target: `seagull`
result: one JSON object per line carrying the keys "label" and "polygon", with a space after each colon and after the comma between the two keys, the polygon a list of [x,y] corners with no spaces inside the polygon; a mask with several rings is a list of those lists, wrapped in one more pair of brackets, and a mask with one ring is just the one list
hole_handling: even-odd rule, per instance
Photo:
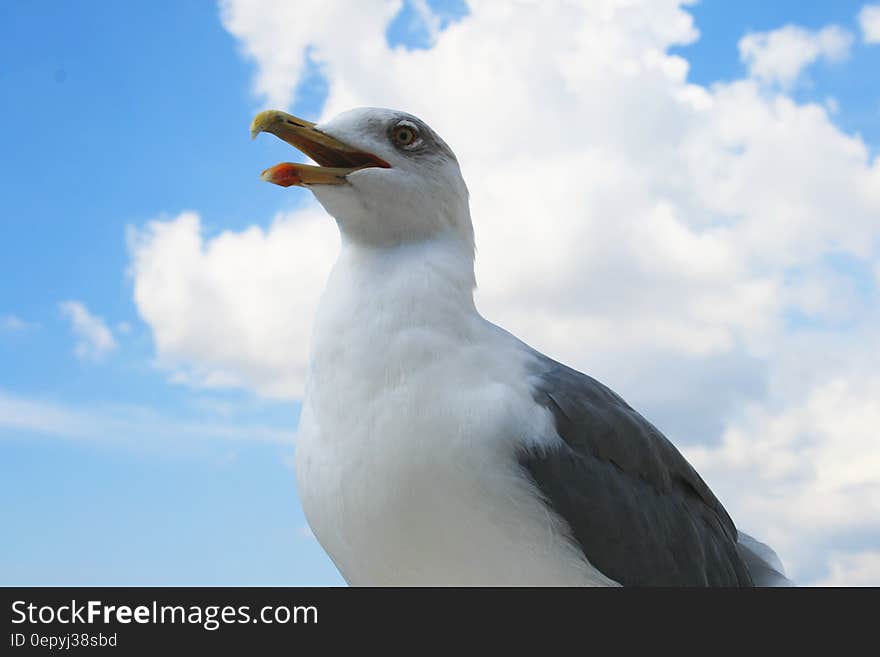
{"label": "seagull", "polygon": [[660,431],[603,383],[544,355],[481,316],[473,299],[475,244],[467,191],[455,153],[423,120],[402,111],[358,107],[319,125],[273,109],[256,115],[251,126],[252,137],[267,131],[313,159],[314,165],[285,162],[266,169],[260,177],[278,185],[307,187],[338,224],[342,245],[316,312],[296,450],[296,478],[301,503],[312,531],[348,583],[357,586],[771,586],[790,584],[774,551],[736,528],[728,513],[693,467]]}

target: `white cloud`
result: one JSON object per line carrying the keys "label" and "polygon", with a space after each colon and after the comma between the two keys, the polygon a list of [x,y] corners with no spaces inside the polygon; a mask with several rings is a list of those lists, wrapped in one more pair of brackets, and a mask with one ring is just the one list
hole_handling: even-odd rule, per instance
{"label": "white cloud", "polygon": [[242,40],[240,44],[245,56],[258,62],[259,67],[254,84],[255,91],[266,98],[269,104],[282,107],[290,105],[294,89],[304,70],[306,49],[314,48],[313,56],[320,61],[327,59],[333,50],[360,48],[365,56],[370,57],[383,47],[373,39],[361,39],[362,34],[384,33],[385,26],[397,10],[399,4],[398,0],[382,0],[378,2],[298,2],[237,2],[233,0],[220,0],[221,20],[228,30],[267,35],[265,39]]}
{"label": "white cloud", "polygon": [[66,301],[59,304],[60,311],[71,323],[72,330],[77,338],[75,350],[76,355],[82,359],[99,360],[115,349],[117,345],[112,333],[102,318],[91,314],[83,304],[77,301]]}
{"label": "white cloud", "polygon": [[746,407],[743,418],[729,425],[718,447],[694,446],[686,450],[688,458],[727,504],[728,509],[746,532],[751,527],[760,527],[764,538],[787,556],[787,566],[797,572],[815,572],[823,566],[825,550],[835,546],[830,537],[863,534],[880,535],[880,443],[877,439],[876,428],[880,422],[880,378],[864,372],[845,375],[833,371],[830,378],[812,386],[803,394],[790,390],[780,406],[773,400]]}
{"label": "white cloud", "polygon": [[852,34],[837,26],[829,26],[817,31],[811,31],[795,25],[788,25],[769,32],[749,33],[739,41],[740,58],[748,66],[751,76],[765,83],[777,83],[783,86],[791,86],[807,66],[822,58],[837,62],[847,57],[853,40]]}
{"label": "white cloud", "polygon": [[12,332],[24,332],[36,327],[36,324],[28,322],[13,314],[7,314],[5,315],[0,315],[0,330]]}
{"label": "white cloud", "polygon": [[175,441],[182,439],[205,440],[261,441],[291,444],[294,438],[294,432],[273,427],[235,423],[226,418],[219,422],[208,413],[193,419],[184,419],[168,416],[151,409],[138,406],[114,404],[95,405],[85,408],[61,404],[51,401],[23,397],[0,389],[0,437],[36,434],[75,440],[125,444],[156,447],[159,437]]}
{"label": "white cloud", "polygon": [[304,349],[309,337],[313,311],[338,245],[338,236],[330,218],[314,208],[291,216],[277,216],[268,231],[254,226],[241,233],[225,232],[210,238],[203,237],[199,216],[188,211],[169,221],[155,221],[129,235],[136,301],[141,316],[152,327],[159,363],[172,371],[174,381],[212,387],[246,386],[267,395],[293,397],[300,393],[305,372]]}
{"label": "white cloud", "polygon": [[873,5],[864,5],[858,15],[858,19],[864,43],[874,44],[880,43],[880,5],[875,4]]}
{"label": "white cloud", "polygon": [[[865,470],[876,456],[864,430],[875,412],[878,385],[864,355],[880,351],[876,343],[877,293],[856,271],[880,271],[880,165],[860,139],[842,132],[821,104],[800,104],[783,92],[770,96],[753,77],[705,87],[687,82],[687,61],[666,51],[697,36],[690,16],[677,2],[473,3],[471,15],[437,35],[432,50],[390,49],[383,30],[396,4],[389,1],[356,28],[346,22],[337,33],[324,23],[349,11],[359,16],[363,3],[333,3],[311,29],[290,28],[289,2],[225,2],[223,22],[257,64],[257,92],[271,104],[287,104],[300,77],[302,53],[311,45],[330,81],[325,117],[357,104],[412,110],[433,125],[457,152],[471,191],[478,246],[478,303],[483,313],[536,347],[610,383],[692,454],[743,528],[777,545],[796,578],[813,581],[829,567],[826,555],[854,532],[880,532],[872,514],[876,491]],[[289,398],[300,394],[307,353],[308,324],[336,248],[335,228],[314,205],[274,220],[271,227],[205,237],[192,213],[152,224],[132,244],[138,310],[153,330],[159,358],[181,380],[204,384],[236,384]],[[795,79],[809,61],[775,64],[770,37],[752,47],[757,76],[781,83]],[[836,27],[807,34],[819,57],[837,58],[848,49]]]}
{"label": "white cloud", "polygon": [[868,586],[880,582],[880,550],[867,550],[853,553],[836,553],[830,561],[830,575],[818,584],[824,586],[846,587],[857,586]]}

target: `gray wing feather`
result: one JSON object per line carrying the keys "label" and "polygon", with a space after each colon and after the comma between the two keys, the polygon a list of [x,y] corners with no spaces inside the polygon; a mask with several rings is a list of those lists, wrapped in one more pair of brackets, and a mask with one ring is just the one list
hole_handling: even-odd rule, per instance
{"label": "gray wing feather", "polygon": [[727,512],[689,463],[663,434],[634,410],[621,397],[596,380],[537,353],[540,365],[532,382],[534,400],[552,412],[561,444],[541,451],[531,447],[520,454],[520,462],[543,495],[549,506],[569,524],[572,535],[592,565],[620,584],[640,586],[753,586],[749,570],[737,548],[737,530]]}
{"label": "gray wing feather", "polygon": [[737,549],[747,566],[756,586],[767,587],[787,587],[794,586],[793,582],[786,577],[784,567],[776,553],[767,545],[740,531],[738,535]]}

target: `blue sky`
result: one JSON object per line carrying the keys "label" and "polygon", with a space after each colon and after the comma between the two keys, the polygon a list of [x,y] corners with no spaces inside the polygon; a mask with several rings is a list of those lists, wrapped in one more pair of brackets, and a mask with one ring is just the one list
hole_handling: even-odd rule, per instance
{"label": "blue sky", "polygon": [[[308,532],[296,498],[291,462],[298,403],[268,400],[248,391],[192,388],[169,381],[168,372],[156,367],[153,337],[133,301],[125,228],[189,209],[199,210],[208,234],[240,229],[306,203],[306,193],[282,193],[257,178],[265,165],[292,157],[285,144],[250,140],[247,127],[260,102],[252,92],[253,63],[242,57],[236,41],[222,26],[216,6],[208,2],[38,3],[15,0],[0,4],[0,85],[4,89],[0,204],[0,411],[21,405],[65,411],[59,422],[81,418],[87,427],[74,433],[0,421],[0,521],[6,538],[0,547],[0,584],[30,584],[337,585],[344,582]],[[745,74],[735,46],[746,31],[775,29],[789,22],[817,28],[832,22],[859,33],[854,19],[863,2],[811,3],[705,0],[691,9],[702,38],[675,51],[691,63],[690,79],[705,85]],[[834,121],[846,132],[861,135],[874,153],[880,143],[880,87],[867,83],[880,69],[880,49],[856,46],[846,64],[819,62],[793,92],[797,100],[822,102],[832,95],[840,105]],[[70,323],[58,306],[69,299],[80,302],[112,330],[117,347],[100,358],[78,358]],[[389,44],[412,48],[430,48],[430,39],[407,3],[386,31]],[[327,93],[318,64],[313,63],[299,90],[293,113],[316,117]],[[467,13],[463,2],[433,2],[444,26]],[[97,425],[89,436],[88,418],[118,417],[118,424]]]}
{"label": "blue sky", "polygon": [[[52,6],[16,1],[2,7],[2,87],[21,101],[3,104],[4,135],[2,171],[2,239],[0,243],[0,315],[14,315],[29,326],[0,333],[0,391],[76,409],[105,408],[151,412],[170,422],[255,425],[291,432],[297,423],[298,405],[267,402],[241,392],[201,394],[167,383],[167,376],[154,368],[150,332],[138,319],[127,270],[126,225],[138,225],[169,209],[200,208],[210,220],[209,230],[241,227],[299,199],[270,194],[257,175],[265,165],[265,152],[254,148],[246,130],[255,106],[249,91],[249,66],[237,56],[234,41],[221,27],[216,7],[209,3],[61,3]],[[6,427],[1,429],[0,487],[4,502],[0,520],[13,538],[0,547],[0,583],[9,584],[89,583],[196,584],[337,584],[342,581],[315,542],[302,535],[304,520],[296,502],[289,445],[207,437],[197,442],[173,432],[133,440],[124,434],[72,441]],[[98,363],[81,361],[73,353],[73,338],[57,304],[68,299],[80,300],[112,326],[124,321],[132,327],[112,356]],[[217,416],[217,403],[234,405],[234,410]]]}
{"label": "blue sky", "polygon": [[[832,2],[813,2],[744,0],[733,4],[716,1],[700,1],[690,8],[702,37],[693,45],[672,49],[686,58],[690,65],[689,79],[702,85],[721,80],[731,80],[744,75],[746,68],[737,55],[737,43],[745,33],[774,30],[790,23],[812,29],[819,29],[828,24],[836,24],[858,34],[857,14],[865,2],[845,0]],[[841,103],[835,122],[847,132],[862,135],[875,152],[880,139],[880,99],[875,91],[866,87],[865,81],[875,78],[880,56],[876,48],[857,47],[845,63],[821,62],[811,70],[807,81],[798,85],[793,94],[799,101],[823,102],[829,95]]]}

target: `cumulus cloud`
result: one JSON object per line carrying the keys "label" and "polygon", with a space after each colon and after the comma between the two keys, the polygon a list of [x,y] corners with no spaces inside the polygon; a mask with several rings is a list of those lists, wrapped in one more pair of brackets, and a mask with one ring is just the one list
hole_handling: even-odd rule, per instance
{"label": "cumulus cloud", "polygon": [[77,301],[64,301],[59,306],[62,313],[70,322],[72,330],[77,339],[75,352],[78,357],[89,360],[100,360],[112,351],[116,349],[117,345],[112,333],[105,323],[103,319],[90,313],[84,304]]}
{"label": "cumulus cloud", "polygon": [[315,305],[338,246],[338,233],[327,216],[315,208],[289,216],[278,215],[267,230],[254,226],[241,233],[225,232],[212,237],[204,236],[198,214],[189,211],[169,220],[152,222],[141,229],[132,229],[129,235],[135,298],[141,316],[152,328],[159,364],[171,370],[174,381],[210,387],[244,386],[274,397],[294,397],[301,393],[305,369],[305,355]]}
{"label": "cumulus cloud", "polygon": [[761,527],[765,539],[787,555],[787,566],[798,572],[821,572],[827,552],[834,549],[840,537],[880,536],[880,443],[877,439],[876,428],[880,419],[880,378],[866,374],[834,372],[832,378],[815,384],[804,393],[789,394],[782,404],[775,400],[745,406],[742,419],[726,428],[719,447],[690,446],[686,451],[689,458],[705,478],[716,483],[715,492],[728,502],[728,509],[747,532],[750,524]]}
{"label": "cumulus cloud", "polygon": [[828,577],[820,582],[820,585],[841,587],[866,586],[880,582],[880,550],[867,550],[854,553],[836,553],[830,561],[830,573]]}
{"label": "cumulus cloud", "polygon": [[794,25],[787,25],[779,29],[767,32],[751,33],[743,37],[738,44],[741,60],[747,64],[751,76],[765,83],[775,83],[784,86],[791,86],[808,66],[820,59],[838,61],[848,56],[854,38],[849,32],[837,26],[829,26],[817,31],[813,31]]}
{"label": "cumulus cloud", "polygon": [[290,2],[256,3],[220,0],[221,21],[231,31],[267,35],[266,39],[246,39],[239,42],[244,55],[259,63],[253,89],[271,105],[285,107],[291,103],[294,90],[305,70],[307,49],[312,48],[314,59],[324,61],[331,55],[330,51],[360,43],[366,56],[379,55],[385,46],[374,39],[362,39],[363,34],[384,34],[384,28],[397,10],[399,3],[395,0],[383,0],[379,2],[318,2],[298,3]]}
{"label": "cumulus cloud", "polygon": [[[228,2],[223,3],[223,23],[257,65],[256,93],[267,105],[288,105],[302,73],[302,56],[309,48],[328,76],[329,94],[323,118],[356,105],[392,106],[411,110],[433,125],[457,152],[471,191],[478,248],[478,304],[482,312],[536,347],[610,383],[689,452],[744,529],[778,544],[796,579],[815,582],[827,573],[829,550],[867,532],[880,535],[875,519],[876,483],[866,465],[876,457],[862,424],[874,421],[878,382],[862,365],[873,351],[878,302],[873,273],[879,270],[880,165],[860,139],[839,129],[823,105],[797,102],[783,91],[767,95],[765,83],[789,84],[811,60],[841,57],[850,46],[839,29],[781,28],[779,34],[806,34],[808,56],[783,57],[788,37],[754,36],[748,47],[752,76],[706,87],[687,81],[688,63],[668,49],[698,38],[691,16],[677,1],[562,3],[473,3],[470,15],[439,33],[431,50],[389,48],[384,29],[398,3],[373,4],[368,16],[359,2],[327,3],[308,30],[286,2]],[[155,222],[138,232],[132,247],[136,302],[154,334],[159,360],[181,380],[207,385],[234,384],[293,399],[300,394],[306,365],[308,325],[336,247],[333,225],[313,206],[275,219],[269,227],[207,236],[193,213]],[[364,20],[338,23],[332,18],[350,14]]]}
{"label": "cumulus cloud", "polygon": [[864,42],[870,44],[880,43],[880,5],[875,4],[873,5],[864,5],[858,15],[858,19]]}

